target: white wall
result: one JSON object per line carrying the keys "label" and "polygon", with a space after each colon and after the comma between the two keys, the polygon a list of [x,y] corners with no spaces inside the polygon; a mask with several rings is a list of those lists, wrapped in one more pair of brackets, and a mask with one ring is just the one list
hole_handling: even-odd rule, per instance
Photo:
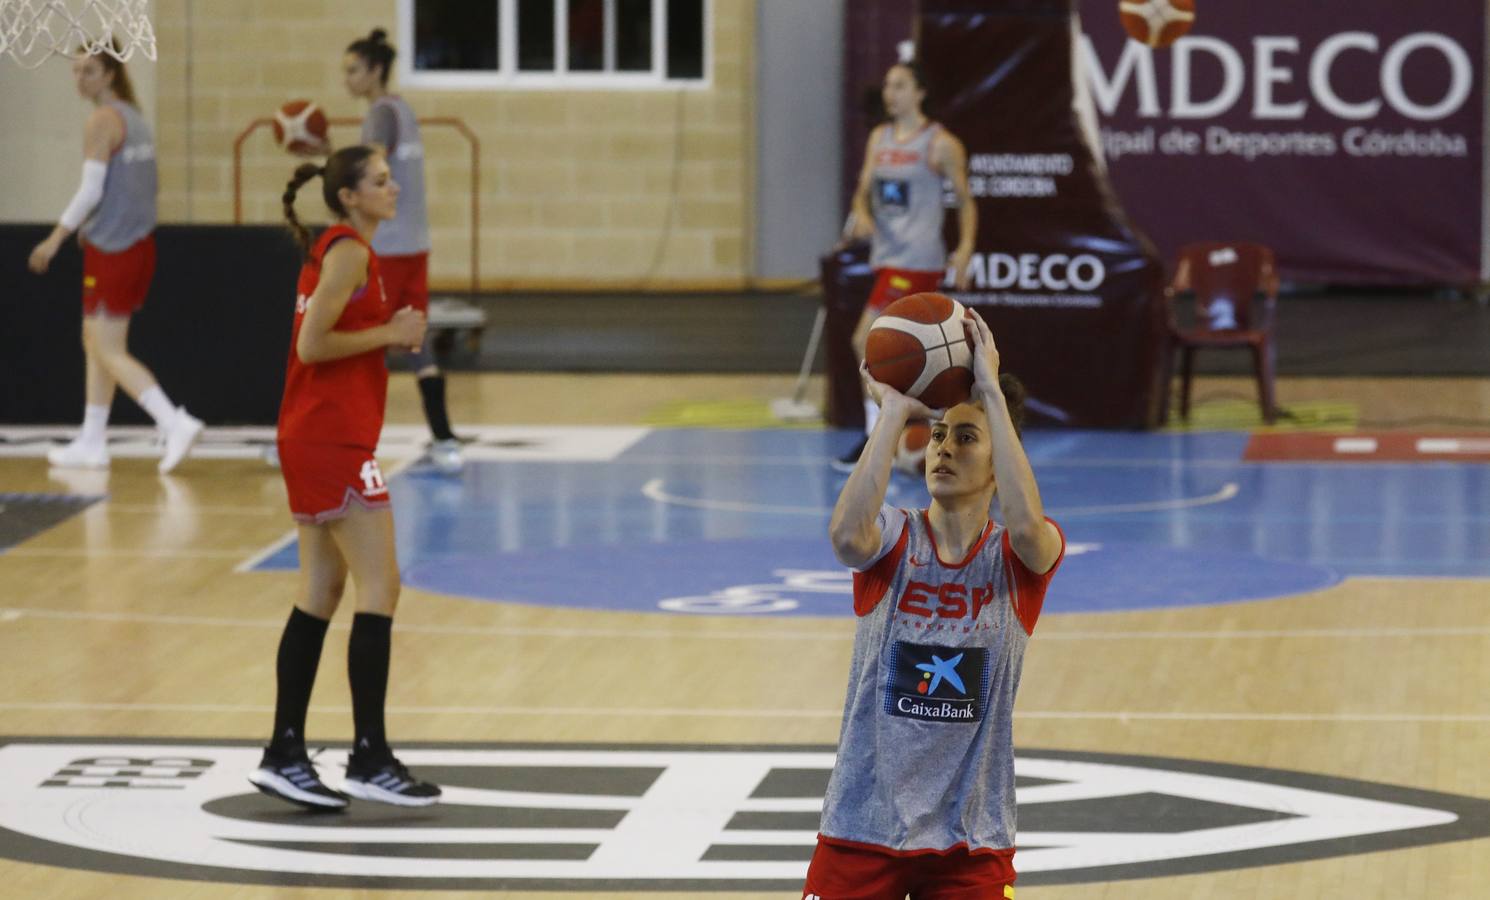
{"label": "white wall", "polygon": [[[69,60],[55,56],[36,69],[23,69],[7,56],[0,59],[0,147],[0,222],[54,222],[78,186],[82,155],[82,128],[91,107],[76,94]],[[155,63],[137,54],[127,67],[147,120],[154,122],[156,88]]]}
{"label": "white wall", "polygon": [[846,211],[840,208],[839,181],[843,157],[841,134],[844,0],[759,0],[757,11],[757,168],[756,275],[763,279],[812,279],[818,274],[817,258],[838,239]]}

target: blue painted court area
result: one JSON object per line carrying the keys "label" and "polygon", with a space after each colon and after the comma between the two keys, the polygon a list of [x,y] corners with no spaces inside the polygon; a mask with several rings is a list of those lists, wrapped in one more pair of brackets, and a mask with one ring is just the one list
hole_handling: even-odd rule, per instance
{"label": "blue painted court area", "polygon": [[[848,433],[793,430],[729,431],[693,429],[653,431],[607,462],[475,462],[458,479],[413,469],[391,479],[401,561],[407,585],[475,599],[583,608],[703,614],[850,616],[850,576],[834,559],[826,538],[828,515],[845,478],[826,463],[854,439]],[[1069,555],[1045,602],[1048,613],[1111,611],[1241,601],[1298,594],[1329,586],[1347,576],[1490,577],[1490,466],[1469,464],[1243,463],[1247,435],[1239,433],[1159,434],[1096,432],[1032,432],[1025,437],[1049,515],[1063,525]],[[917,508],[930,501],[921,482],[896,474],[888,502]],[[259,569],[295,568],[293,544],[258,564]]]}

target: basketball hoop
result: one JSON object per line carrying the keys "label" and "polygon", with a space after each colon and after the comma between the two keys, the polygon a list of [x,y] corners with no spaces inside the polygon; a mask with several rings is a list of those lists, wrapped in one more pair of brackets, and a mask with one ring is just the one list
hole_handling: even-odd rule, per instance
{"label": "basketball hoop", "polygon": [[146,11],[148,0],[0,0],[0,53],[7,53],[24,68],[35,68],[55,54],[76,59],[105,52],[124,63],[138,50],[151,60],[156,59],[155,35]]}

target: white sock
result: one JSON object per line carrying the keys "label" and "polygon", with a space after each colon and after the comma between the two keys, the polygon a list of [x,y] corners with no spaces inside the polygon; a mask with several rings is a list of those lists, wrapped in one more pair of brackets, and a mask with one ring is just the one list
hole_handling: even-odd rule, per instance
{"label": "white sock", "polygon": [[153,418],[157,426],[163,428],[168,427],[176,415],[176,409],[167,396],[158,385],[154,385],[141,394],[138,401],[140,406]]}
{"label": "white sock", "polygon": [[106,430],[110,412],[110,406],[87,404],[85,408],[81,432],[79,439],[82,443],[96,447],[103,447],[106,442]]}
{"label": "white sock", "polygon": [[865,399],[865,435],[872,433],[879,416],[879,406],[871,399]]}

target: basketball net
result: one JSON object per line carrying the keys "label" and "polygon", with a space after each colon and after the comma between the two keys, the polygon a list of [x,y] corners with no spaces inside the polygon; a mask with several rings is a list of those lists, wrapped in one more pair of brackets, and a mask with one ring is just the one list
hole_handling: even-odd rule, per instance
{"label": "basketball net", "polygon": [[105,52],[124,63],[138,50],[151,60],[156,59],[155,35],[146,11],[148,0],[0,0],[0,53],[8,54],[24,68],[35,68],[54,55],[78,58]]}

